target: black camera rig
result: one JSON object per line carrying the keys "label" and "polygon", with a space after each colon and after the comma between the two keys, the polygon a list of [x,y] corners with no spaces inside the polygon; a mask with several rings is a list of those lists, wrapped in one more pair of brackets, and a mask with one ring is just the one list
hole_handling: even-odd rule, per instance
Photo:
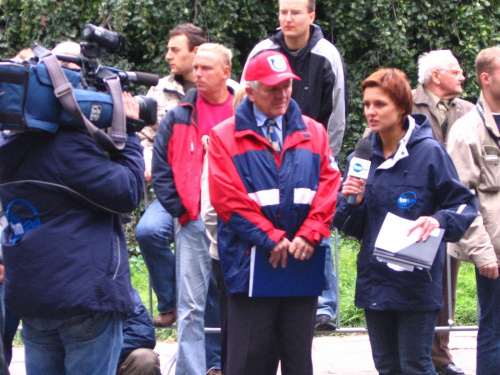
{"label": "black camera rig", "polygon": [[[55,132],[60,127],[85,127],[103,149],[118,149],[122,147],[128,133],[141,130],[143,126],[156,124],[157,115],[157,104],[154,99],[143,96],[135,96],[140,108],[139,119],[125,118],[121,95],[122,89],[126,89],[131,83],[150,86],[156,85],[159,79],[157,75],[140,72],[129,72],[101,65],[97,59],[112,53],[122,51],[125,45],[125,39],[121,34],[92,25],[86,25],[81,35],[85,41],[80,44],[81,51],[79,55],[54,55],[44,47],[37,45],[32,48],[37,57],[27,62],[21,63],[10,61],[0,61],[0,126],[0,130],[8,129],[17,131],[40,130]],[[60,66],[58,60],[79,65],[77,71]]]}

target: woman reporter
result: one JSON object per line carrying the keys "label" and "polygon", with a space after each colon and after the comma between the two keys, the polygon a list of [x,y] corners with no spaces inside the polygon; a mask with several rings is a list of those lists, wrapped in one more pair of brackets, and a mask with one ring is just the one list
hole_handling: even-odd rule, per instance
{"label": "woman reporter", "polygon": [[[361,250],[358,256],[355,305],[364,309],[375,365],[380,374],[437,374],[432,364],[430,354],[437,314],[442,307],[442,273],[445,256],[445,241],[459,241],[477,214],[477,201],[467,188],[460,184],[455,168],[442,145],[433,139],[430,123],[424,115],[410,115],[412,104],[411,89],[404,73],[397,69],[381,68],[362,82],[364,111],[371,132],[368,136],[373,148],[369,173],[366,181],[350,176],[345,177],[334,219],[335,226],[347,234],[362,240]],[[373,254],[375,240],[388,212],[416,222],[411,230],[422,228],[419,240],[425,241],[434,228],[443,228],[445,232],[433,265],[429,271],[416,268],[413,272],[397,270],[378,260]],[[355,207],[348,206],[346,197],[353,194],[357,195]]]}

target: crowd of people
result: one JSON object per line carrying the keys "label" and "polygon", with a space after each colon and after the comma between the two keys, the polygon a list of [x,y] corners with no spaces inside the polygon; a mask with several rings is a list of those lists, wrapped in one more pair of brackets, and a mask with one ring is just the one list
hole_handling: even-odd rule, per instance
{"label": "crowd of people", "polygon": [[[405,73],[395,68],[381,68],[369,75],[361,85],[367,127],[364,136],[370,146],[366,179],[340,172],[337,163],[347,125],[348,99],[346,69],[338,49],[324,37],[315,20],[315,0],[278,0],[278,31],[256,45],[249,55],[239,83],[231,79],[232,51],[224,45],[208,42],[204,30],[188,22],[170,30],[166,56],[171,72],[146,93],[157,101],[157,123],[136,133],[130,132],[122,149],[104,152],[87,133],[77,128],[62,128],[55,132],[1,132],[0,138],[0,201],[2,209],[5,319],[0,364],[0,374],[8,374],[13,333],[21,319],[27,374],[161,374],[159,359],[155,351],[155,327],[169,327],[178,322],[176,375],[231,375],[276,374],[279,365],[283,375],[313,375],[312,342],[315,330],[336,330],[337,291],[330,236],[333,227],[362,241],[358,257],[355,304],[364,310],[375,366],[379,374],[464,374],[449,352],[449,332],[435,332],[435,326],[446,326],[453,312],[460,261],[475,263],[480,311],[477,353],[477,375],[500,374],[499,316],[500,298],[499,270],[500,234],[495,221],[500,190],[500,46],[483,49],[476,58],[476,75],[481,91],[477,105],[459,98],[465,78],[457,58],[448,50],[434,50],[418,57],[418,87],[412,91]],[[374,256],[375,243],[388,213],[412,220],[417,242],[426,242],[438,228],[445,231],[430,268],[404,268]],[[158,303],[158,315],[152,319],[131,283],[127,247],[120,216],[137,208],[150,182],[157,198],[147,207],[136,228],[136,235]],[[137,119],[140,106],[125,92],[122,99],[126,116]],[[56,49],[53,53],[80,54],[77,43],[68,44],[75,51]],[[451,297],[443,286],[448,276],[452,279]],[[357,161],[355,154],[348,156],[346,171]],[[221,327],[221,333],[205,333],[207,327]]]}

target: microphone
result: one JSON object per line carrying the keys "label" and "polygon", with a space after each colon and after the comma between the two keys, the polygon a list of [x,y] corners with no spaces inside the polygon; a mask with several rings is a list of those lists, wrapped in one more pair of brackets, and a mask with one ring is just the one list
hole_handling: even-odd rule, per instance
{"label": "microphone", "polygon": [[151,86],[156,86],[159,80],[159,76],[155,74],[148,73],[136,71],[120,71],[117,73],[122,82],[127,82],[134,83],[138,85]]}
{"label": "microphone", "polygon": [[[361,138],[357,142],[354,153],[354,157],[351,159],[348,172],[348,176],[360,178],[366,180],[368,176],[371,164],[372,145],[370,140],[365,138]],[[357,194],[352,194],[348,196],[347,203],[349,206],[354,207],[356,202]]]}

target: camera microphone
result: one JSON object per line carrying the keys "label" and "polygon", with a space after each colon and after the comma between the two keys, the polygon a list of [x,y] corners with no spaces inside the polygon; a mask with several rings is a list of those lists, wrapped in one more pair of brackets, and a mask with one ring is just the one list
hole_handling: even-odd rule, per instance
{"label": "camera microphone", "polygon": [[138,85],[151,86],[156,86],[159,80],[159,76],[155,74],[148,73],[135,71],[119,71],[117,73],[122,83],[133,83]]}
{"label": "camera microphone", "polygon": [[[351,159],[348,172],[348,176],[356,177],[362,179],[366,180],[368,176],[371,164],[372,145],[370,140],[363,138],[357,141],[354,153],[354,157]],[[348,196],[347,203],[349,206],[354,207],[356,202],[357,194],[352,194]]]}

